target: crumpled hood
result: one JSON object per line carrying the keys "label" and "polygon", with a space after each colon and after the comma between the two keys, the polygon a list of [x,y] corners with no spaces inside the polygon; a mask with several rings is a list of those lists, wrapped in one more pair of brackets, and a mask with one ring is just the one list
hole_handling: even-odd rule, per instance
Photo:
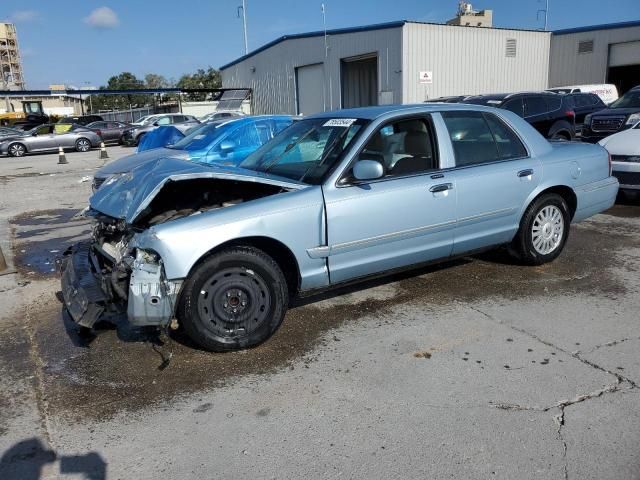
{"label": "crumpled hood", "polygon": [[181,181],[195,179],[226,179],[234,181],[256,182],[279,186],[286,188],[301,189],[308,185],[287,179],[240,168],[198,164],[193,162],[167,157],[143,163],[121,175],[113,177],[105,182],[94,194],[90,199],[90,205],[92,209],[109,216],[125,220],[127,224],[132,224],[140,214],[151,202],[168,181]]}
{"label": "crumpled hood", "polygon": [[99,169],[95,174],[95,178],[106,178],[116,174],[125,173],[130,171],[145,163],[152,161],[156,161],[162,158],[174,158],[188,160],[189,156],[188,152],[181,150],[162,148],[158,148],[129,155],[108,163]]}

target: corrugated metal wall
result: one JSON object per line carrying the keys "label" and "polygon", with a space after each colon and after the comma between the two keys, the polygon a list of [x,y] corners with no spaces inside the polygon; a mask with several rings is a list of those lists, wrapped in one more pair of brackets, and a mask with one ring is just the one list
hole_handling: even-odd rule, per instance
{"label": "corrugated metal wall", "polygon": [[[324,36],[286,40],[223,70],[222,79],[224,87],[248,87],[253,89],[253,113],[259,114],[274,113],[297,114],[295,76],[295,71],[297,67],[325,62]],[[374,53],[378,54],[379,86],[381,92],[391,92],[380,95],[389,103],[402,103],[402,27],[334,35],[329,37],[329,51],[325,71],[324,91],[319,92],[327,111],[340,108],[341,104],[340,73],[341,59]]]}
{"label": "corrugated metal wall", "polygon": [[[609,46],[613,44],[640,40],[640,26],[615,29],[598,30],[566,34],[554,35],[551,42],[550,74],[549,81],[550,87],[597,83],[606,83],[609,54]],[[581,42],[593,40],[593,53],[578,53],[578,44]]]}
{"label": "corrugated metal wall", "polygon": [[[470,27],[456,27],[430,24],[408,23],[404,28],[403,90],[405,103],[416,103],[441,96],[540,90],[547,88],[549,65],[550,33],[541,32]],[[516,39],[516,57],[506,57],[506,39]],[[433,75],[433,84],[420,84],[419,79],[420,71],[431,71]]]}

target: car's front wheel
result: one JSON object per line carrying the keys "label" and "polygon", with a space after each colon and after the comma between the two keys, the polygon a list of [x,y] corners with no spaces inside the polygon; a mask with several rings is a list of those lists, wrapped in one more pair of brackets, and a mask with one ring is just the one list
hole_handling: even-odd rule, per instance
{"label": "car's front wheel", "polygon": [[89,140],[85,138],[81,138],[76,141],[75,146],[75,147],[78,152],[86,152],[90,150],[91,148],[91,144]]}
{"label": "car's front wheel", "polygon": [[267,340],[281,325],[288,306],[288,292],[286,280],[278,264],[269,256],[262,251],[252,247],[233,247],[213,255],[201,263],[186,280],[181,296],[178,308],[178,318],[186,333],[193,341],[206,350],[221,352],[253,347]]}
{"label": "car's front wheel", "polygon": [[538,197],[527,209],[521,221],[520,228],[510,248],[518,257],[523,262],[530,265],[540,265],[552,261],[560,255],[566,243],[569,233],[571,217],[567,203],[561,195],[549,193]]}
{"label": "car's front wheel", "polygon": [[18,143],[14,143],[10,145],[9,144],[8,151],[9,155],[15,157],[21,157],[25,155],[27,151],[25,146],[22,144]]}

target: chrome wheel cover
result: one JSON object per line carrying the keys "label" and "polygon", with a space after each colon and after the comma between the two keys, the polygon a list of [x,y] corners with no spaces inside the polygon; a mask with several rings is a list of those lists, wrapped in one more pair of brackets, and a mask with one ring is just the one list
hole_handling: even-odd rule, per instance
{"label": "chrome wheel cover", "polygon": [[25,149],[22,145],[18,144],[15,144],[10,146],[10,153],[12,156],[19,157],[23,156],[25,153]]}
{"label": "chrome wheel cover", "polygon": [[78,148],[81,152],[85,152],[89,150],[90,149],[90,145],[88,141],[86,140],[79,140],[77,143]]}
{"label": "chrome wheel cover", "polygon": [[547,205],[540,210],[534,219],[531,232],[532,238],[532,244],[536,252],[542,255],[547,255],[553,253],[560,245],[564,236],[565,222],[562,212],[556,205]]}

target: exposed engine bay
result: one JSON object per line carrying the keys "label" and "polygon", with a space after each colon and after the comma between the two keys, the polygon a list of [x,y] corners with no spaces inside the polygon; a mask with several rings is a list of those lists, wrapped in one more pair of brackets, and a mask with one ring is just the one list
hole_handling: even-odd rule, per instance
{"label": "exposed engine bay", "polygon": [[[165,326],[171,319],[175,311],[175,303],[183,281],[169,281],[165,276],[161,258],[154,252],[130,247],[133,236],[156,225],[218,209],[227,208],[286,191],[283,187],[255,182],[247,182],[206,178],[166,182],[144,210],[138,215],[133,224],[92,210],[86,214],[94,219],[91,242],[73,247],[88,256],[88,261],[79,261],[74,267],[76,271],[82,271],[95,277],[100,287],[94,292],[100,306],[85,322],[75,319],[80,324],[90,328],[103,313],[127,313],[130,322],[137,326],[150,325]],[[63,293],[70,303],[80,289],[73,288]],[[91,304],[93,299],[80,299],[79,304]],[[73,284],[75,279],[68,279],[68,283]],[[69,256],[75,256],[72,249]]]}

